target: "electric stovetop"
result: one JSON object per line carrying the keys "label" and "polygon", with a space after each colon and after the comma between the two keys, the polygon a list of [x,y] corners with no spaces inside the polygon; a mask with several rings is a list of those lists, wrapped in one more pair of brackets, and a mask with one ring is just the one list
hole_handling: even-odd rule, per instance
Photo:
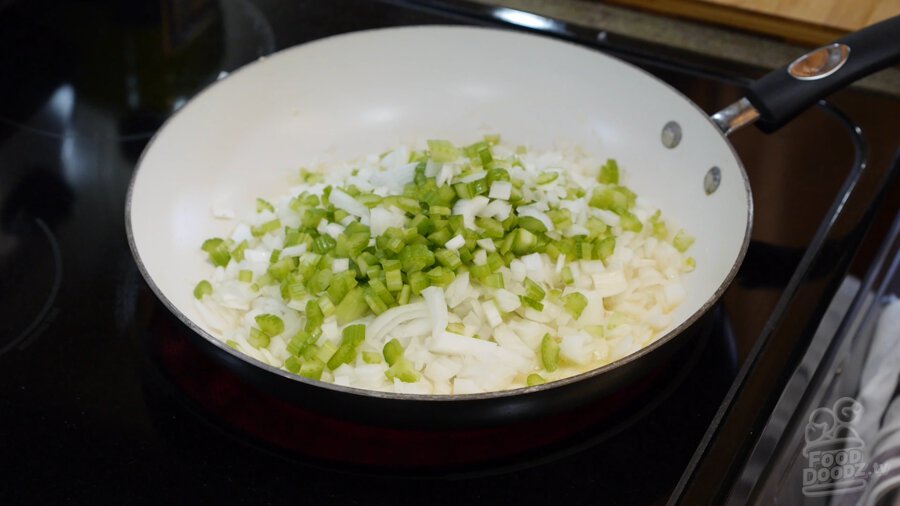
{"label": "electric stovetop", "polygon": [[564,420],[485,433],[430,434],[378,429],[320,416],[246,384],[214,362],[188,339],[188,330],[160,304],[140,276],[127,246],[124,224],[125,193],[137,159],[151,136],[168,116],[221,74],[282,48],[347,31],[410,24],[473,23],[536,31],[572,40],[625,59],[659,76],[711,113],[741,96],[741,87],[755,71],[642,43],[622,34],[603,33],[509,9],[495,9],[468,2],[441,2],[174,0],[127,2],[80,1],[67,3],[15,0],[0,3],[0,299],[0,501],[4,504],[160,504],[164,503],[347,504],[645,504],[714,502],[725,491],[847,267],[881,199],[887,167],[870,167],[870,142],[841,108],[824,102],[775,135],[741,131],[733,140],[746,165],[755,195],[756,219],[752,245],[735,283],[709,317],[700,340],[662,368],[654,382],[612,408],[583,410]]}

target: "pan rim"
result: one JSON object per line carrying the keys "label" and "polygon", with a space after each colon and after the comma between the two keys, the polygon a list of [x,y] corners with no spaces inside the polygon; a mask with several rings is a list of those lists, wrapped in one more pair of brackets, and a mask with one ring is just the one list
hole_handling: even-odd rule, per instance
{"label": "pan rim", "polygon": [[193,332],[232,357],[285,379],[310,387],[321,388],[345,395],[392,401],[439,402],[444,403],[481,401],[510,398],[562,388],[615,370],[652,353],[676,338],[694,324],[716,304],[733,281],[745,257],[751,237],[754,213],[752,191],[743,162],[731,143],[710,118],[698,105],[675,88],[647,71],[629,62],[575,42],[504,28],[441,24],[431,25],[417,25],[368,29],[333,35],[285,48],[251,62],[210,83],[196,94],[195,98],[202,95],[220,82],[256,66],[266,59],[290,51],[307,50],[311,47],[338,39],[365,37],[374,33],[421,31],[471,31],[502,33],[506,36],[540,38],[546,43],[563,45],[624,64],[666,88],[694,109],[714,128],[727,147],[739,170],[746,198],[747,217],[743,240],[731,269],[713,293],[698,309],[674,328],[659,337],[650,344],[611,363],[571,376],[539,385],[471,394],[414,394],[379,391],[341,385],[303,377],[263,362],[230,347],[224,342],[204,330],[175,305],[163,292],[149,274],[136,244],[132,224],[132,203],[135,186],[146,156],[163,131],[186,107],[180,108],[165,120],[148,142],[137,161],[127,189],[125,207],[125,225],[128,244],[140,273],[160,302]]}

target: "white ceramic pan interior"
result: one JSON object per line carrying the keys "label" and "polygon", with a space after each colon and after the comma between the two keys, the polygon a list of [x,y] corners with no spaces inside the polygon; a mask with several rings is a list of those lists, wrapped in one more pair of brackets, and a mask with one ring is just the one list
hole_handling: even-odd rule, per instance
{"label": "white ceramic pan interior", "polygon": [[[686,278],[687,299],[674,316],[673,330],[709,308],[730,280],[745,251],[752,214],[750,192],[745,173],[732,148],[704,113],[678,92],[643,71],[598,52],[543,37],[498,30],[461,27],[413,27],[360,32],[330,38],[289,49],[245,67],[206,89],[165,124],[143,155],[131,186],[126,221],[133,250],[142,272],[160,298],[186,323],[217,344],[194,308],[192,289],[213,270],[199,246],[205,238],[229,234],[236,222],[213,218],[212,205],[236,209],[239,218],[253,214],[256,197],[282,195],[300,166],[316,162],[339,161],[409,143],[423,143],[430,138],[445,138],[461,144],[477,141],[485,133],[500,133],[505,142],[547,150],[561,143],[580,146],[601,159],[617,158],[626,184],[697,238],[691,252],[696,259],[696,270]],[[675,149],[661,143],[662,127],[671,120],[681,125],[682,139]],[[710,195],[704,189],[704,178],[713,166],[721,171],[721,185]]]}

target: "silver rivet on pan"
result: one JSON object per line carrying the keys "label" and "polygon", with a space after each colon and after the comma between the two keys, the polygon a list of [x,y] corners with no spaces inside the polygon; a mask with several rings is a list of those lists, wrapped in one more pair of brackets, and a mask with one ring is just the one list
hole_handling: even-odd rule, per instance
{"label": "silver rivet on pan", "polygon": [[709,169],[704,178],[703,184],[706,194],[710,195],[716,191],[719,186],[721,182],[721,170],[717,166],[713,166],[713,167]]}
{"label": "silver rivet on pan", "polygon": [[661,141],[664,146],[670,149],[674,148],[679,145],[682,138],[682,131],[680,125],[674,121],[670,121],[664,125],[661,134]]}

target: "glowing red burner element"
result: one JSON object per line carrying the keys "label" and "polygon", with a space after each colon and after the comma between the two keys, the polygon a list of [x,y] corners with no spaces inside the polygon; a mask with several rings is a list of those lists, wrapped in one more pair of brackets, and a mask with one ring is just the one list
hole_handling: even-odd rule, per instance
{"label": "glowing red burner element", "polygon": [[507,462],[531,453],[559,450],[561,445],[578,445],[609,433],[634,417],[640,409],[653,405],[670,390],[675,372],[674,364],[684,364],[683,356],[663,365],[637,383],[606,397],[585,409],[522,423],[476,429],[432,431],[387,428],[367,425],[320,414],[274,396],[243,381],[193,345],[185,334],[187,330],[167,315],[156,318],[153,340],[164,372],[213,422],[282,451],[327,463],[404,471],[439,470]]}

